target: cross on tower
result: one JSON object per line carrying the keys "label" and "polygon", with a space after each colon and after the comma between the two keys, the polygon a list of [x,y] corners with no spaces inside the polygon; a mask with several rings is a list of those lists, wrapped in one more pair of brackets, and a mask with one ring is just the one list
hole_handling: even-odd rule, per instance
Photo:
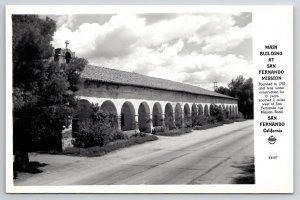
{"label": "cross on tower", "polygon": [[65,45],[66,43],[66,48],[67,48],[69,44],[68,40],[66,40]]}

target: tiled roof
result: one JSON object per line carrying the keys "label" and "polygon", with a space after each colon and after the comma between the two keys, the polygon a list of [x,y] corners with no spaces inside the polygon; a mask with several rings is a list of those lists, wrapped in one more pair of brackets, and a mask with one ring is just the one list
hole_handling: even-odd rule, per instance
{"label": "tiled roof", "polygon": [[97,81],[102,82],[119,84],[124,85],[128,85],[144,87],[158,89],[173,91],[177,91],[189,93],[196,94],[211,96],[235,99],[235,98],[224,95],[195,86],[168,80],[159,78],[156,78],[136,73],[123,71],[91,65],[87,65],[81,75],[82,78],[89,80]]}

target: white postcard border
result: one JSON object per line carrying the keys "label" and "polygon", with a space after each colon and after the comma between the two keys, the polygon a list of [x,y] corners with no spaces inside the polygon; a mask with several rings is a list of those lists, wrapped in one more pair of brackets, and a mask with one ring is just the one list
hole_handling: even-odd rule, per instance
{"label": "white postcard border", "polygon": [[[231,6],[167,5],[152,5],[100,6],[45,6],[19,5],[17,6],[7,6],[6,11],[6,191],[9,193],[292,193],[293,191],[293,117],[293,30],[293,6]],[[252,185],[190,185],[119,185],[115,186],[111,185],[93,186],[14,186],[13,181],[13,174],[12,133],[12,55],[12,29],[11,14],[90,14],[127,12],[134,13],[169,13],[173,12],[178,13],[209,12],[253,12],[253,49],[254,67],[255,69],[260,66],[257,55],[261,49],[261,45],[265,45],[271,38],[277,41],[271,43],[278,42],[279,46],[283,46],[288,55],[286,58],[286,70],[288,78],[288,87],[287,92],[289,97],[288,102],[286,120],[290,121],[289,126],[285,130],[285,134],[280,138],[281,144],[278,153],[285,158],[276,163],[271,163],[265,158],[270,150],[269,145],[265,140],[265,135],[259,131],[258,122],[260,118],[258,111],[255,107],[254,129],[256,176],[256,183]],[[286,40],[277,40],[276,37],[281,38],[281,34],[285,35]],[[263,26],[264,30],[270,32],[262,34],[260,30]],[[254,74],[254,88],[258,80]],[[283,15],[287,21],[279,22]]]}

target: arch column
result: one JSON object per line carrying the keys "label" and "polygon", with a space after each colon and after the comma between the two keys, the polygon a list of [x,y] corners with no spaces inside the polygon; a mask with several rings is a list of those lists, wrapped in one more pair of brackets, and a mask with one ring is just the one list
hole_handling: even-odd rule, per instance
{"label": "arch column", "polygon": [[152,133],[153,127],[152,114],[151,110],[150,112],[149,117],[150,123],[149,121],[150,129],[150,133]]}
{"label": "arch column", "polygon": [[182,109],[182,128],[185,128],[186,127],[186,123],[185,112],[185,107],[184,109],[185,104],[183,104]]}
{"label": "arch column", "polygon": [[121,115],[117,115],[118,129],[119,130],[121,130]]}
{"label": "arch column", "polygon": [[139,128],[138,119],[138,115],[136,115],[134,116],[135,122],[135,131],[136,133],[140,133]]}
{"label": "arch column", "polygon": [[165,127],[165,113],[162,113],[162,120],[161,118],[162,122],[162,126]]}

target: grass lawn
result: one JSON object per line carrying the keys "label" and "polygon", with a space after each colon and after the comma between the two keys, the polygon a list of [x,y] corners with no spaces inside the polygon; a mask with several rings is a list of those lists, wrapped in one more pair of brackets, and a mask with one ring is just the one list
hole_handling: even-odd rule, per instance
{"label": "grass lawn", "polygon": [[67,148],[63,153],[63,154],[77,156],[85,156],[90,157],[101,156],[113,151],[116,150],[127,147],[151,141],[155,141],[159,138],[154,135],[145,135],[141,136],[137,136],[128,138],[130,139],[118,140],[111,142],[104,146],[96,146],[85,148],[81,148],[75,147]]}

